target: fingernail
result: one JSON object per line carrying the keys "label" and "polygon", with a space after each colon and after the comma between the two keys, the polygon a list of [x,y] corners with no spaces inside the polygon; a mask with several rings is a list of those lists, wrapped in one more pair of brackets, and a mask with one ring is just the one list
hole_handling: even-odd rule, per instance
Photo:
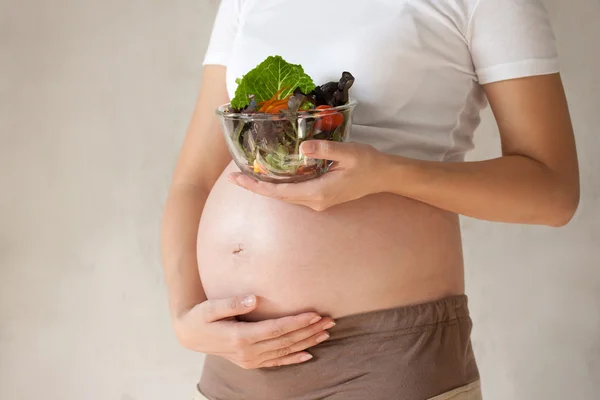
{"label": "fingernail", "polygon": [[316,323],[320,321],[322,318],[321,316],[317,316],[313,318],[310,322],[311,325]]}
{"label": "fingernail", "polygon": [[307,361],[313,358],[314,357],[310,354],[303,354],[300,358],[301,361]]}
{"label": "fingernail", "polygon": [[316,342],[317,340],[317,344],[318,343],[322,342],[326,340],[330,337],[330,335],[326,333],[323,334],[317,337]]}
{"label": "fingernail", "polygon": [[254,295],[250,295],[246,297],[245,297],[242,302],[244,306],[248,307],[252,307],[255,305],[256,301],[256,299]]}
{"label": "fingernail", "polygon": [[302,150],[305,154],[307,153],[311,153],[315,152],[316,148],[316,144],[311,142],[312,141],[305,141],[302,146]]}
{"label": "fingernail", "polygon": [[336,325],[335,322],[332,321],[330,322],[323,327],[325,329],[329,329],[335,326]]}

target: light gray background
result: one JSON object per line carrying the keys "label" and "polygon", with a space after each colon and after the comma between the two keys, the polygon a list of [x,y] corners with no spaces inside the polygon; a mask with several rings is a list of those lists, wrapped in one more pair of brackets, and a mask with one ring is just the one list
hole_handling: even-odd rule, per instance
{"label": "light gray background", "polygon": [[[157,244],[160,217],[173,165],[199,88],[201,64],[217,2],[204,0],[156,1],[125,0],[0,0],[0,400],[135,400],[188,399],[201,369],[202,356],[179,349],[171,332]],[[503,225],[463,219],[468,287],[475,324],[474,340],[487,400],[590,400],[600,398],[600,77],[600,3],[596,0],[548,0],[547,5],[555,25],[580,154],[583,189],[581,207],[572,225],[563,229]],[[485,158],[498,155],[499,139],[492,118],[487,111],[472,158]]]}

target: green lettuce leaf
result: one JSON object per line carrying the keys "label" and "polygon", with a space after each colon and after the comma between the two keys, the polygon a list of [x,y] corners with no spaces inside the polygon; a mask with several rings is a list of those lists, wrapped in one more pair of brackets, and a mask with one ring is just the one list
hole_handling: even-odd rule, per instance
{"label": "green lettuce leaf", "polygon": [[281,56],[270,56],[256,67],[241,78],[235,79],[238,86],[236,90],[235,95],[231,102],[231,106],[236,109],[242,109],[250,103],[249,95],[255,95],[255,100],[259,103],[270,99],[280,90],[282,90],[278,97],[279,99],[283,99],[292,94],[296,88],[300,88],[303,93],[307,94],[313,91],[316,87],[311,77],[305,73],[301,65],[291,64],[287,63]]}

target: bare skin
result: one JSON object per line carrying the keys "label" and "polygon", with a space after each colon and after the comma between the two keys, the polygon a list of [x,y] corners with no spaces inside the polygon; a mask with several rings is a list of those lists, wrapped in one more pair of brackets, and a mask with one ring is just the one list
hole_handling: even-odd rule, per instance
{"label": "bare skin", "polygon": [[[180,156],[166,208],[163,231],[164,264],[175,331],[184,345],[195,350],[223,356],[246,368],[302,362],[307,350],[314,345],[332,319],[325,318],[311,326],[310,317],[334,317],[426,301],[464,292],[463,272],[458,213],[488,220],[560,226],[568,222],[577,208],[579,189],[576,153],[567,105],[558,75],[522,79],[491,84],[484,88],[500,127],[504,156],[495,160],[460,164],[424,162],[383,154],[366,145],[317,143],[316,149],[304,148],[306,154],[338,161],[336,169],[320,179],[295,185],[271,185],[236,174],[213,112],[218,105],[228,102],[223,67],[209,66],[205,69],[201,94]],[[257,304],[251,309],[234,307],[228,312],[209,314],[220,304],[235,304],[234,296],[256,295]]]}
{"label": "bare skin", "polygon": [[[225,69],[220,67],[206,67],[203,76],[203,85],[183,146],[176,168],[164,213],[162,233],[163,262],[166,282],[169,294],[169,305],[175,332],[181,344],[191,350],[220,355],[243,368],[256,368],[305,362],[310,354],[301,350],[317,344],[333,321],[329,318],[322,318],[316,313],[303,313],[254,324],[237,321],[234,317],[253,312],[261,301],[250,293],[239,296],[207,300],[199,275],[195,249],[199,221],[207,198],[215,182],[231,159],[223,139],[219,132],[218,122],[214,114],[216,107],[228,101],[225,85]],[[241,303],[248,294],[254,300],[249,308]]]}
{"label": "bare skin", "polygon": [[206,204],[198,234],[198,262],[204,288],[209,298],[218,298],[249,292],[259,295],[260,306],[243,319],[256,321],[307,311],[314,311],[336,318],[346,315],[426,301],[464,292],[463,268],[459,227],[457,216],[419,202],[391,194],[371,195],[318,212],[306,207],[264,197],[230,184],[227,180],[228,174],[237,170],[231,165],[216,184]]}

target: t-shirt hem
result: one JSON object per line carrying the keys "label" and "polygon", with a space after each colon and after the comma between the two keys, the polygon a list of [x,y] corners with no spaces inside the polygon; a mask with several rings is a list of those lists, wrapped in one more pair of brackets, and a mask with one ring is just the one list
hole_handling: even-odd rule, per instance
{"label": "t-shirt hem", "polygon": [[208,53],[205,57],[202,64],[203,66],[208,65],[218,65],[227,66],[228,60],[228,55],[224,53]]}
{"label": "t-shirt hem", "polygon": [[558,59],[556,58],[550,59],[538,59],[528,60],[512,63],[508,63],[486,68],[475,70],[480,84],[485,84],[500,81],[520,78],[532,76],[545,75],[556,73],[560,71]]}

